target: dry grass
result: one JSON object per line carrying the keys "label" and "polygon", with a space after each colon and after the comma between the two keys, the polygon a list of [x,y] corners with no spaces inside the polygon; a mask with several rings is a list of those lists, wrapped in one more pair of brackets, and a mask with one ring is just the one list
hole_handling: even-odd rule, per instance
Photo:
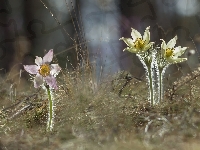
{"label": "dry grass", "polygon": [[[166,93],[165,100],[160,106],[150,107],[147,101],[147,87],[145,81],[140,81],[131,77],[127,72],[123,72],[107,79],[105,82],[97,83],[91,67],[87,67],[71,72],[63,70],[58,79],[58,82],[60,87],[58,91],[54,91],[54,101],[56,106],[55,113],[55,125],[53,133],[46,133],[46,125],[47,107],[48,101],[43,89],[36,90],[25,84],[23,86],[15,84],[15,88],[10,88],[10,82],[7,80],[1,82],[1,104],[0,137],[0,149],[5,150],[17,149],[24,150],[52,149],[63,150],[67,149],[74,150],[90,149],[105,150],[128,150],[132,149],[151,150],[165,150],[172,149],[177,150],[198,149],[199,132],[200,122],[200,105],[199,94],[200,80],[199,76],[200,72],[198,70],[174,83],[174,84]],[[16,88],[17,95],[10,92]]]}

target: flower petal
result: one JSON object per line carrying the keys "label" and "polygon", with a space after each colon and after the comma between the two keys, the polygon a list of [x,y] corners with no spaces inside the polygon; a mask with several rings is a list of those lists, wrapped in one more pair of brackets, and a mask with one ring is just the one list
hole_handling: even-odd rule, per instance
{"label": "flower petal", "polygon": [[154,43],[155,42],[151,42],[146,45],[145,46],[143,50],[146,51],[149,49],[150,49],[150,48]]}
{"label": "flower petal", "polygon": [[179,46],[175,48],[173,53],[174,53],[175,58],[176,57],[180,56],[184,53],[187,48],[188,47],[182,47],[181,49],[181,46]]}
{"label": "flower petal", "polygon": [[42,65],[42,58],[37,56],[36,57],[35,62],[38,66]]}
{"label": "flower petal", "polygon": [[57,64],[51,64],[51,69],[50,74],[54,76],[54,77],[59,74],[59,73],[61,69],[59,65]]}
{"label": "flower petal", "polygon": [[145,31],[143,37],[144,42],[145,40],[145,45],[149,43],[150,39],[150,32],[149,31],[150,27],[151,26],[147,27]]}
{"label": "flower petal", "polygon": [[131,35],[134,41],[138,38],[141,38],[142,40],[142,37],[140,33],[136,30],[132,28],[131,27],[132,30]]}
{"label": "flower petal", "polygon": [[187,58],[174,58],[168,57],[170,58],[166,59],[170,64],[173,64],[180,63],[187,60]]}
{"label": "flower petal", "polygon": [[123,37],[118,40],[122,40],[130,47],[134,47],[134,41],[130,38],[125,38]]}
{"label": "flower petal", "polygon": [[49,50],[49,51],[43,58],[43,64],[47,64],[46,63],[48,64],[52,61],[53,57],[53,49]]}
{"label": "flower petal", "polygon": [[126,50],[132,53],[139,53],[139,50],[133,47],[128,47],[123,50]]}
{"label": "flower petal", "polygon": [[166,47],[166,43],[162,38],[161,41],[162,39],[161,48],[161,53],[164,58]]}
{"label": "flower petal", "polygon": [[174,38],[170,40],[167,44],[167,48],[174,48],[175,44],[176,44],[177,36],[174,37]]}
{"label": "flower petal", "polygon": [[34,87],[37,88],[43,84],[43,77],[39,74],[37,74],[34,79]]}
{"label": "flower petal", "polygon": [[24,65],[24,68],[28,73],[33,74],[37,74],[40,67],[36,65]]}
{"label": "flower petal", "polygon": [[44,78],[44,79],[49,86],[54,89],[58,89],[57,85],[56,78],[50,75]]}

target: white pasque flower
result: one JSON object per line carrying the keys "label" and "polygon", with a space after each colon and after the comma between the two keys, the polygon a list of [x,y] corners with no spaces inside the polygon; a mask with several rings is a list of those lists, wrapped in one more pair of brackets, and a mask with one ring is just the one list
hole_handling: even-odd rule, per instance
{"label": "white pasque flower", "polygon": [[24,65],[24,69],[29,73],[32,74],[36,74],[35,78],[34,79],[34,87],[37,88],[43,84],[44,82],[45,81],[50,87],[54,89],[58,89],[55,77],[59,73],[61,69],[59,65],[57,64],[52,64],[50,65],[51,60],[52,62],[53,56],[53,49],[51,49],[43,58],[36,56],[35,63],[38,65]]}
{"label": "white pasque flower", "polygon": [[150,27],[147,27],[144,33],[143,38],[142,36],[138,31],[132,28],[131,27],[132,31],[131,33],[132,39],[130,38],[125,38],[123,37],[118,40],[122,40],[129,46],[123,50],[123,51],[127,50],[132,53],[140,54],[144,53],[152,46],[154,42],[150,42],[150,33],[149,31]]}
{"label": "white pasque flower", "polygon": [[181,49],[181,46],[175,47],[176,42],[177,38],[177,36],[174,37],[174,38],[170,40],[166,45],[166,43],[162,38],[161,41],[162,39],[161,50],[162,56],[167,62],[168,63],[170,64],[179,63],[187,60],[187,58],[177,58],[180,56],[184,53],[187,48],[188,47],[182,47]]}

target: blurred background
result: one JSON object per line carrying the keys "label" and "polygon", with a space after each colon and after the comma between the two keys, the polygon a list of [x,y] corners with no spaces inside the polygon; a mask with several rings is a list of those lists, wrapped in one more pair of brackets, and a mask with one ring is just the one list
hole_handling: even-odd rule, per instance
{"label": "blurred background", "polygon": [[[122,51],[126,46],[123,41],[119,41],[119,37],[131,37],[131,27],[136,29],[143,34],[146,27],[151,25],[151,41],[155,41],[159,46],[161,38],[168,41],[176,35],[178,36],[178,45],[189,47],[188,51],[183,56],[188,57],[188,61],[177,65],[171,66],[168,72],[172,76],[178,76],[189,72],[193,69],[197,67],[199,62],[198,57],[200,38],[200,12],[198,8],[200,8],[200,0],[175,0],[171,1],[167,0],[61,0],[57,1],[53,0],[0,0],[0,7],[0,70],[2,74],[6,74],[12,72],[16,73],[23,68],[23,64],[34,64],[35,56],[43,56],[50,49],[54,49],[57,60],[61,67],[67,67],[70,71],[80,63],[84,64],[88,57],[91,64],[95,65],[97,78],[102,74],[106,76],[121,70],[127,70],[135,77],[142,78],[144,74],[144,70],[141,63],[134,54]],[[192,55],[189,50],[195,50],[195,54]]]}

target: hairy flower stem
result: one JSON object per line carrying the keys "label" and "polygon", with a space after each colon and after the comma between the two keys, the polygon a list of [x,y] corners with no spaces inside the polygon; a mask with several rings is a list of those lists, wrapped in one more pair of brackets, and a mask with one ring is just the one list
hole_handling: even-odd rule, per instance
{"label": "hairy flower stem", "polygon": [[152,71],[151,66],[147,66],[148,70],[147,73],[149,84],[149,91],[150,95],[149,98],[150,96],[150,101],[151,105],[154,105],[155,101],[154,103],[154,88],[153,84]]}
{"label": "hairy flower stem", "polygon": [[168,66],[167,64],[165,67],[160,67],[156,68],[158,69],[158,78],[157,76],[158,80],[158,103],[162,102],[163,100],[163,95],[164,91],[163,88],[164,90],[163,86],[164,88],[163,81],[164,75],[166,70]]}
{"label": "hairy flower stem", "polygon": [[48,96],[49,102],[48,118],[47,127],[47,131],[52,131],[53,125],[53,102],[50,89],[49,86],[46,86]]}
{"label": "hairy flower stem", "polygon": [[155,94],[154,79],[154,77],[152,69],[152,65],[153,65],[152,61],[150,61],[143,56],[138,54],[137,55],[143,65],[144,69],[145,67],[146,73],[146,77],[148,82],[149,98],[148,98],[150,102],[151,105],[154,105],[155,103],[155,97],[154,99]]}
{"label": "hairy flower stem", "polygon": [[158,103],[160,103],[162,101],[163,97],[163,77],[164,73],[163,72],[163,68],[159,68],[159,73],[158,77],[159,75],[158,80],[158,91],[159,89],[158,94],[159,92],[158,99]]}

